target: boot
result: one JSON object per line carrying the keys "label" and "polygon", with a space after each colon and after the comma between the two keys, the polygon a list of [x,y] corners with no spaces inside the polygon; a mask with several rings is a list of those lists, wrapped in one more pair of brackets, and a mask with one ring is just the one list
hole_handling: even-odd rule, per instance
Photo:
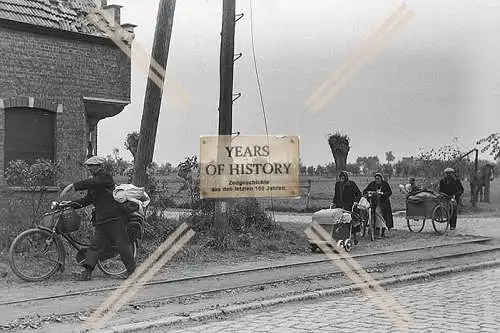
{"label": "boot", "polygon": [[75,272],[74,275],[78,281],[87,281],[91,280],[92,270],[89,268],[85,268],[85,269],[79,272]]}

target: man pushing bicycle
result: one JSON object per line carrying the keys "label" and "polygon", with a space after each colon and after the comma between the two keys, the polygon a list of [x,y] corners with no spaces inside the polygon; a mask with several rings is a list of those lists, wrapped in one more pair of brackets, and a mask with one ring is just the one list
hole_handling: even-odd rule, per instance
{"label": "man pushing bicycle", "polygon": [[98,156],[92,156],[84,162],[92,176],[92,178],[76,182],[67,186],[61,193],[61,197],[71,190],[79,191],[86,190],[87,192],[86,196],[80,199],[71,202],[70,204],[77,208],[83,207],[93,204],[95,208],[95,222],[94,220],[95,231],[86,259],[82,265],[85,269],[75,275],[80,280],[90,280],[92,273],[99,259],[114,245],[116,245],[121,258],[127,270],[124,278],[128,277],[136,269],[136,263],[126,229],[125,217],[119,205],[113,197],[114,181],[112,176],[104,170],[105,158]]}

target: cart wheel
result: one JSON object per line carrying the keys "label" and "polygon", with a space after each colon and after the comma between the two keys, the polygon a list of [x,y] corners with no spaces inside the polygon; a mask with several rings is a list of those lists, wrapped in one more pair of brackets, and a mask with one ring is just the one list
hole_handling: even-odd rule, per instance
{"label": "cart wheel", "polygon": [[353,244],[351,240],[350,239],[346,239],[344,242],[343,246],[346,252],[350,252],[352,249]]}
{"label": "cart wheel", "polygon": [[420,220],[418,219],[408,219],[407,217],[407,225],[408,229],[412,232],[420,233],[424,228],[425,224],[425,219]]}
{"label": "cart wheel", "polygon": [[339,240],[338,242],[337,240],[337,245],[339,248],[343,248],[344,246],[344,241],[343,240]]}
{"label": "cart wheel", "polygon": [[432,221],[435,232],[439,234],[443,234],[448,230],[450,217],[447,210],[441,205],[437,205],[434,209],[432,216]]}

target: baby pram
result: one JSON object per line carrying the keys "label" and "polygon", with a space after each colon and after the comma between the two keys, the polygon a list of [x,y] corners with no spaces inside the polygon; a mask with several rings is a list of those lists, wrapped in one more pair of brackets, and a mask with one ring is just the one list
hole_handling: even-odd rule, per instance
{"label": "baby pram", "polygon": [[318,250],[320,244],[325,244],[328,246],[333,247],[332,242],[336,242],[337,246],[343,247],[346,252],[350,252],[355,241],[355,236],[356,224],[360,222],[352,217],[352,213],[340,208],[331,208],[327,209],[323,209],[314,213],[312,217],[312,223],[317,223],[332,237],[331,241],[324,239],[316,230],[315,233],[319,236],[315,239],[309,239],[310,248],[314,252]]}

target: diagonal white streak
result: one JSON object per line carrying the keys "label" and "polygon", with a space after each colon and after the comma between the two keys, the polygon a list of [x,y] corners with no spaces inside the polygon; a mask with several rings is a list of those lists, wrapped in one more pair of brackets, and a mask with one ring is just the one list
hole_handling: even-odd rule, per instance
{"label": "diagonal white streak", "polygon": [[159,270],[193,237],[195,233],[193,230],[189,229],[178,241],[174,243],[170,249],[159,258],[157,262],[142,275],[137,283],[132,286],[127,292],[108,308],[106,312],[102,315],[100,319],[94,322],[91,322],[90,327],[95,330],[101,329],[121,307],[131,300],[135,295],[154,275]]}
{"label": "diagonal white streak", "polygon": [[188,227],[186,223],[184,223],[176,229],[173,233],[169,235],[167,239],[150,255],[146,261],[141,264],[132,275],[117,288],[92,314],[88,319],[88,322],[93,322],[105,312],[107,308],[117,301],[121,297],[125,294],[132,285],[138,281],[142,274],[146,271],[171,247],[174,242]]}
{"label": "diagonal white streak", "polygon": [[[336,245],[336,241],[317,223],[313,223],[311,228],[305,230],[306,235],[312,240],[317,242],[317,244],[330,260],[343,270],[346,275],[381,309],[385,311],[395,324],[401,328],[408,328],[408,324],[412,319],[406,310],[397,303],[397,301],[382,288],[359,264],[358,262],[351,257]],[[333,252],[327,245],[320,241],[322,240],[326,241],[333,245],[337,253]]]}
{"label": "diagonal white streak", "polygon": [[383,42],[387,41],[390,35],[393,33],[405,23],[409,21],[413,15],[413,12],[409,12],[389,30],[384,37],[384,39],[375,44],[368,50],[366,52],[363,57],[358,59],[345,73],[343,73],[330,89],[319,99],[313,104],[311,108],[313,112],[317,112],[321,110],[328,101],[335,96],[335,95],[352,77],[356,75],[364,64],[365,64],[375,56],[377,51],[381,49]]}
{"label": "diagonal white streak", "polygon": [[109,22],[112,22],[110,15],[101,9],[96,9],[89,13],[86,18],[89,22],[93,24],[106,34],[114,43],[121,50],[130,58],[135,57],[134,58],[140,65],[141,70],[147,73],[149,77],[156,86],[163,91],[164,89],[172,92],[173,101],[182,106],[186,105],[187,99],[187,94],[181,86],[170,80],[166,80],[166,71],[155,59],[151,58],[140,44],[136,41],[133,42],[133,47],[129,46],[123,41],[121,35],[116,31],[125,31],[120,25],[115,25],[112,30],[109,26]]}
{"label": "diagonal white streak", "polygon": [[405,23],[413,16],[413,12],[407,9],[406,5],[404,4],[399,7],[366,39],[362,43],[351,56],[350,55],[339,68],[331,73],[327,78],[309,97],[306,101],[306,105],[313,108],[313,111],[316,112],[338,91],[343,84],[345,84],[348,78],[353,76],[355,73],[369,57],[374,55],[375,51],[380,48],[382,43],[387,40],[390,35],[404,23]]}
{"label": "diagonal white streak", "polygon": [[327,91],[329,86],[336,81],[341,72],[347,67],[348,67],[359,58],[363,56],[366,50],[372,46],[380,36],[385,34],[390,27],[406,10],[406,6],[407,5],[403,4],[394,11],[380,26],[375,29],[372,34],[363,41],[356,50],[337,70],[332,72],[327,78],[309,97],[306,101],[306,104],[311,104],[323,94]]}

